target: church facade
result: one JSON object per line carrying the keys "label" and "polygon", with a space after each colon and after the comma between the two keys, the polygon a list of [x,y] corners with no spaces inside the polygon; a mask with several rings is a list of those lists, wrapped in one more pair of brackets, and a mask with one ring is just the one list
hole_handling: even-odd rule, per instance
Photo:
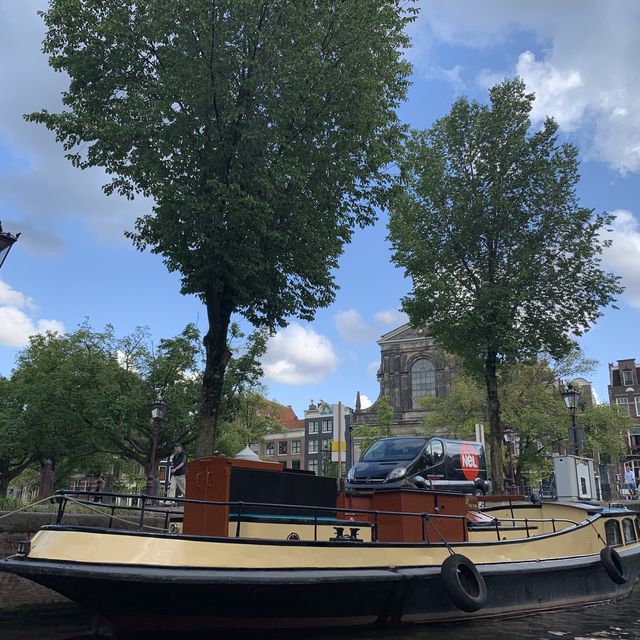
{"label": "church facade", "polygon": [[393,431],[398,434],[421,433],[426,411],[422,406],[423,399],[427,396],[443,397],[449,392],[452,377],[456,374],[451,359],[439,345],[429,336],[427,327],[413,327],[407,323],[385,334],[377,341],[381,351],[381,360],[377,375],[380,387],[378,399],[370,408],[361,409],[358,392],[355,410],[352,417],[352,425],[374,425],[378,423],[377,406],[381,397],[387,396],[393,408]]}

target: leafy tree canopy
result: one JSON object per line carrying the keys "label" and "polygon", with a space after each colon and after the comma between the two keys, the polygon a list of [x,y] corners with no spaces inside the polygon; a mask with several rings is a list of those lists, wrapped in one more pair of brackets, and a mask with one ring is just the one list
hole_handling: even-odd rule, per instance
{"label": "leafy tree canopy", "polygon": [[414,131],[401,164],[401,178],[392,198],[389,229],[396,263],[412,278],[413,288],[402,304],[414,324],[429,323],[431,335],[453,354],[460,356],[467,371],[485,381],[492,455],[492,479],[499,492],[503,486],[501,458],[502,434],[498,388],[498,370],[503,364],[535,359],[543,351],[558,359],[572,351],[575,336],[586,332],[621,290],[618,277],[601,270],[601,252],[609,242],[603,239],[613,217],[582,206],[575,192],[579,180],[577,148],[559,141],[556,122],[547,118],[540,129],[532,130],[530,116],[534,97],[519,78],[495,85],[490,92],[490,106],[460,97],[447,114],[426,131]]}
{"label": "leafy tree canopy", "polygon": [[[72,472],[98,474],[118,466],[117,459],[135,462],[149,475],[153,429],[149,404],[160,395],[167,403],[166,417],[159,423],[157,459],[170,454],[174,442],[193,443],[196,435],[196,422],[202,373],[202,360],[199,331],[191,323],[177,336],[153,343],[147,329],[140,328],[129,335],[118,338],[112,325],[98,332],[85,321],[76,331],[63,335],[54,333],[32,336],[28,345],[18,356],[16,368],[9,379],[0,378],[0,436],[5,444],[0,450],[0,495],[5,495],[8,482],[35,461],[43,464],[48,458],[54,462],[57,483],[62,485]],[[240,404],[237,397],[246,387],[253,385],[262,374],[258,359],[264,353],[265,336],[257,333],[248,338],[234,325],[235,346],[225,381],[227,415],[232,419]]]}
{"label": "leafy tree canopy", "polygon": [[291,315],[311,321],[317,308],[326,306],[334,300],[336,263],[355,226],[373,223],[377,208],[386,202],[389,163],[395,158],[402,132],[395,110],[407,93],[410,66],[401,55],[409,40],[403,30],[416,13],[412,0],[361,2],[294,0],[161,0],[105,2],[101,0],[53,0],[43,14],[47,30],[44,45],[51,67],[69,75],[69,89],[63,95],[64,110],[56,114],[45,110],[27,116],[54,131],[76,167],[104,167],[113,180],[104,189],[132,198],[140,193],[153,199],[153,209],[139,219],[129,236],[137,247],[162,255],[168,270],[181,273],[183,293],[198,295],[206,305],[209,328],[203,339],[206,351],[198,453],[213,452],[221,408],[223,376],[230,354],[226,340],[231,314],[240,313],[256,326],[284,326]]}

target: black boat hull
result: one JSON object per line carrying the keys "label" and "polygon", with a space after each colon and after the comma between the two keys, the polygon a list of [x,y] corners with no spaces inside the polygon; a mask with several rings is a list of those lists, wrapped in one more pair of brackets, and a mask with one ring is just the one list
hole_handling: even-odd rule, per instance
{"label": "black boat hull", "polygon": [[325,570],[220,570],[91,564],[33,560],[16,556],[0,563],[0,568],[33,580],[62,594],[96,612],[111,624],[120,637],[161,630],[204,631],[217,628],[291,628],[409,623],[520,615],[602,602],[622,597],[630,593],[640,573],[640,548],[620,551],[627,580],[621,585],[610,579],[598,555],[559,560],[491,564],[478,567],[487,585],[487,602],[478,612],[462,612],[449,597],[438,567]]}

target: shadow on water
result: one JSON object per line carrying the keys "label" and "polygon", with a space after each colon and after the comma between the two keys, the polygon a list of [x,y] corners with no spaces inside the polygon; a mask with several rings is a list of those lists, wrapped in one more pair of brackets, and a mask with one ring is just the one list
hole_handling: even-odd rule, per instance
{"label": "shadow on water", "polygon": [[[633,594],[625,600],[608,604],[506,620],[481,621],[472,623],[437,624],[379,628],[371,627],[360,629],[304,630],[305,640],[433,640],[510,640],[514,639],[537,640],[560,638],[567,640],[640,640],[640,590],[636,588]],[[91,635],[91,615],[75,605],[57,605],[46,609],[28,609],[5,613],[0,612],[0,639],[8,640],[115,640],[111,635]],[[210,633],[203,637],[180,634],[181,640],[243,640],[247,638],[266,640],[300,640],[300,630],[289,632],[260,632],[241,633],[234,631]],[[141,636],[135,636],[136,640],[152,640]],[[154,634],[152,639],[157,640],[160,634]]]}

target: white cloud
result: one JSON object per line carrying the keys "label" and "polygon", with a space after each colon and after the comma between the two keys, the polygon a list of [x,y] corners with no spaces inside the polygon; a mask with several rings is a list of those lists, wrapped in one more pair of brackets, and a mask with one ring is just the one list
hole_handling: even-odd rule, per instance
{"label": "white cloud", "polygon": [[380,362],[378,361],[371,361],[367,366],[367,371],[370,376],[377,377],[377,373],[379,368],[380,368]]}
{"label": "white cloud", "polygon": [[361,407],[362,409],[366,409],[370,407],[373,403],[372,402],[367,395],[363,394],[360,395]]}
{"label": "white cloud", "polygon": [[611,212],[616,218],[612,226],[613,231],[603,236],[612,241],[612,245],[604,251],[603,259],[604,265],[622,277],[622,283],[625,287],[624,299],[632,306],[640,309],[640,222],[629,210],[618,210]]}
{"label": "white cloud", "polygon": [[334,317],[335,324],[339,334],[345,340],[351,342],[370,342],[375,340],[378,336],[377,330],[367,324],[360,313],[354,309],[338,312]]}
{"label": "white cloud", "polygon": [[10,285],[0,280],[0,305],[6,305],[14,307],[26,307],[32,309],[36,308],[35,307],[33,300],[22,293],[13,289]]}
{"label": "white cloud", "polygon": [[579,90],[584,84],[580,72],[574,69],[560,70],[547,61],[536,61],[535,56],[532,52],[526,51],[519,56],[516,66],[516,74],[525,80],[528,88],[535,93],[536,97],[531,116],[534,121],[540,121],[549,115],[553,115],[560,127],[568,131],[574,130],[580,125],[589,103],[581,96]]}
{"label": "white cloud", "polygon": [[408,321],[407,315],[403,312],[393,309],[385,309],[387,310],[382,310],[374,314],[374,320],[380,324],[388,326],[400,326]]}
{"label": "white cloud", "polygon": [[43,126],[25,122],[23,114],[46,108],[52,111],[61,110],[60,92],[67,88],[67,77],[50,69],[41,48],[45,25],[35,11],[46,7],[45,0],[22,0],[18,2],[0,3],[0,85],[3,89],[0,104],[0,150],[3,156],[3,170],[0,176],[0,218],[6,221],[6,229],[22,231],[21,246],[35,253],[56,253],[64,246],[59,226],[71,218],[81,218],[101,240],[121,239],[124,228],[132,228],[135,217],[149,209],[149,202],[142,199],[131,202],[117,196],[106,197],[100,188],[109,178],[102,169],[81,171],[71,166],[55,136]]}
{"label": "white cloud", "polygon": [[336,370],[339,360],[329,339],[310,328],[306,328],[297,323],[293,323],[284,329],[278,332],[268,340],[266,353],[262,363],[264,372],[267,379],[277,382],[294,385],[302,385],[320,381],[328,374]]}
{"label": "white cloud", "polygon": [[26,345],[31,335],[52,331],[61,333],[65,330],[61,322],[49,319],[38,319],[34,318],[36,307],[32,299],[20,292],[13,289],[4,282],[0,280],[0,346],[19,347]]}
{"label": "white cloud", "polygon": [[440,79],[450,84],[456,94],[459,94],[464,88],[464,82],[462,75],[463,67],[460,65],[455,65],[450,68],[446,68],[436,65],[429,68],[426,73],[426,78]]}
{"label": "white cloud", "polygon": [[439,42],[475,48],[495,47],[504,44],[520,31],[532,33],[544,48],[543,58],[537,60],[529,50],[520,50],[511,67],[483,72],[480,76],[481,84],[518,73],[537,96],[534,118],[553,115],[565,130],[581,129],[589,136],[592,154],[621,172],[640,171],[640,66],[635,62],[640,24],[640,3],[634,0],[603,2],[599,0],[540,0],[536,2],[514,2],[510,0],[448,0],[422,0],[420,18],[411,30],[416,46],[410,56],[417,65],[429,68],[428,50]]}

